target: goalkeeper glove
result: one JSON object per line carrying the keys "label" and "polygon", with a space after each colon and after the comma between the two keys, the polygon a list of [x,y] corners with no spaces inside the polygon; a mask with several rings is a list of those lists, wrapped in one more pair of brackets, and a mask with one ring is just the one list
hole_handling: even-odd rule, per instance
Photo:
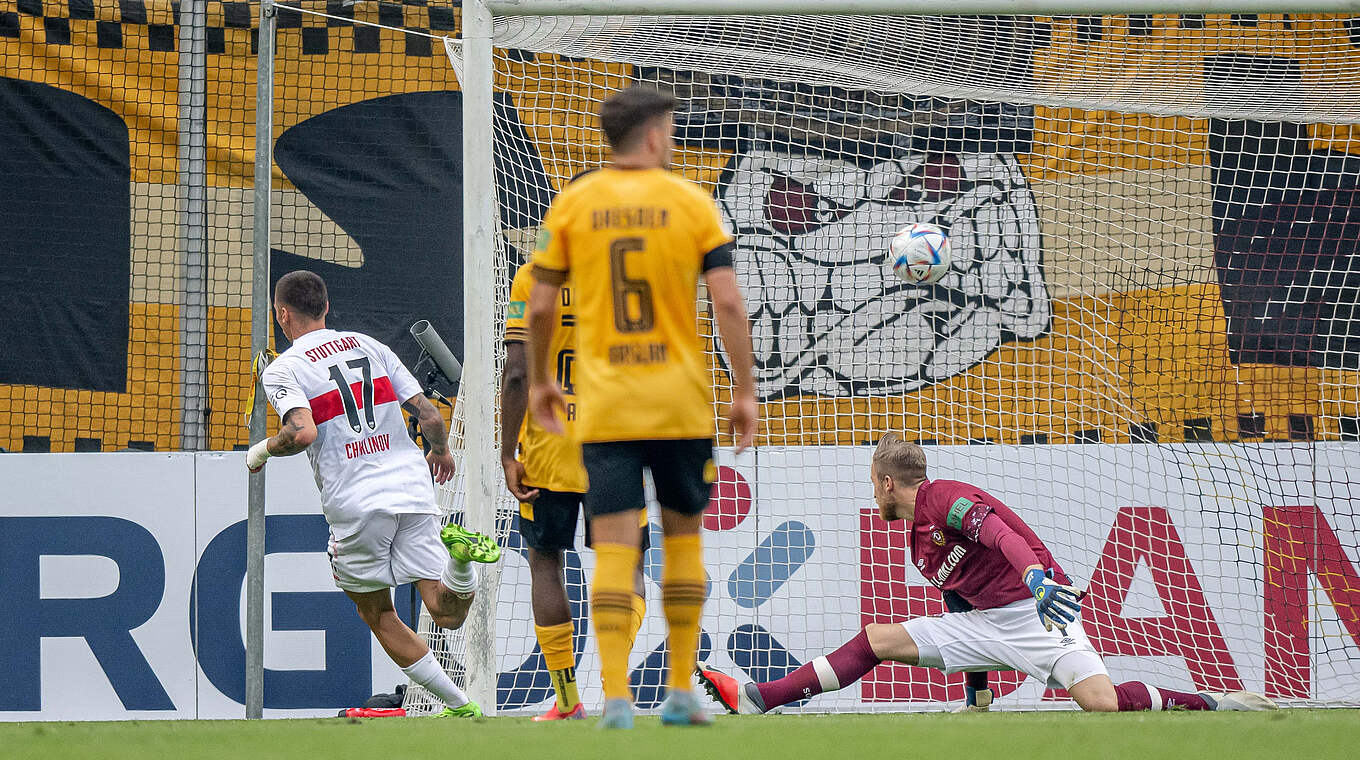
{"label": "goalkeeper glove", "polygon": [[1038,567],[1029,569],[1023,576],[1024,581],[1034,596],[1039,617],[1047,630],[1051,631],[1056,627],[1065,635],[1065,626],[1073,622],[1081,609],[1080,601],[1086,594],[1071,586],[1058,583],[1053,580],[1053,570],[1042,571]]}
{"label": "goalkeeper glove", "polygon": [[266,461],[271,455],[267,448],[268,439],[264,439],[251,446],[247,452],[246,463],[249,472],[254,473],[259,472],[264,465]]}

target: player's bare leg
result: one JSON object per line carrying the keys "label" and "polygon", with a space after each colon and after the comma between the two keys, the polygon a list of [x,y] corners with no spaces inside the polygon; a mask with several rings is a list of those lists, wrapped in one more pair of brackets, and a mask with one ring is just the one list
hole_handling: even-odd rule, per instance
{"label": "player's bare leg", "polygon": [[1071,696],[1084,711],[1091,712],[1114,712],[1119,710],[1119,702],[1117,693],[1111,679],[1106,675],[1094,675],[1073,685],[1068,691]]}
{"label": "player's bare leg", "polygon": [[530,547],[527,552],[531,581],[531,598],[536,637],[552,680],[556,699],[550,711],[540,716],[535,716],[534,721],[547,721],[569,719],[583,719],[586,715],[577,687],[575,673],[574,631],[564,579],[564,553],[560,551],[545,551]]}
{"label": "player's bare leg", "polygon": [[473,563],[493,563],[500,558],[500,548],[490,537],[464,528],[453,522],[440,530],[440,540],[449,552],[449,559],[440,579],[422,579],[417,582],[425,606],[437,626],[453,630],[462,626],[473,601],[478,583],[478,575]]}
{"label": "player's bare leg", "polygon": [[465,591],[455,591],[449,588],[440,580],[423,579],[415,581],[426,610],[436,626],[450,630],[457,630],[464,624],[469,610],[475,598],[475,579],[473,589]]}
{"label": "player's bare leg", "polygon": [[627,678],[631,643],[631,621],[633,617],[635,578],[640,560],[641,532],[638,509],[593,515],[591,521],[596,564],[591,593],[591,613],[601,660],[601,677],[605,695],[605,703],[599,726],[603,728],[631,728],[633,723],[631,695]]}
{"label": "player's bare leg", "polygon": [[[532,719],[536,722],[586,718],[586,712],[580,700],[575,677],[574,629],[564,575],[564,551],[545,551],[530,547],[527,552],[531,581],[531,597],[536,636],[552,679],[556,700],[548,712]],[[645,582],[640,562],[635,577],[633,612],[630,628],[629,646],[630,652],[645,614]]]}
{"label": "player's bare leg", "polygon": [[700,633],[700,621],[707,588],[707,579],[703,564],[701,539],[702,513],[687,514],[663,508],[662,519],[664,560],[662,583],[662,599],[668,626],[669,671],[668,676],[668,696],[662,707],[661,721],[668,725],[708,725],[713,717],[701,708],[694,686],[694,677]]}
{"label": "player's bare leg", "polygon": [[345,592],[356,605],[359,616],[371,630],[386,653],[398,666],[405,668],[422,658],[429,650],[425,642],[402,621],[396,612],[392,602],[390,590],[384,589],[367,593]]}
{"label": "player's bare leg", "polygon": [[361,618],[369,627],[387,654],[411,680],[425,687],[448,707],[448,714],[455,717],[476,717],[482,714],[480,709],[448,676],[433,656],[425,642],[400,619],[393,607],[390,588],[362,593],[346,591],[347,595],[352,599]]}
{"label": "player's bare leg", "polygon": [[1266,697],[1252,692],[1236,691],[1221,693],[1200,692],[1188,693],[1155,687],[1144,682],[1132,681],[1114,685],[1107,675],[1094,675],[1075,684],[1067,691],[1083,710],[1091,712],[1185,710],[1208,711],[1253,711],[1277,709],[1277,705]]}
{"label": "player's bare leg", "polygon": [[[388,654],[413,681],[424,686],[448,707],[441,716],[456,717],[478,717],[483,712],[449,677],[434,657],[425,642],[397,616],[392,605],[390,590],[364,593],[347,592],[354,601],[360,615]],[[440,538],[450,555],[441,579],[421,579],[416,582],[426,608],[434,622],[441,627],[455,630],[463,625],[474,597],[478,579],[473,562],[494,562],[499,558],[500,548],[488,537],[452,524],[441,530]]]}

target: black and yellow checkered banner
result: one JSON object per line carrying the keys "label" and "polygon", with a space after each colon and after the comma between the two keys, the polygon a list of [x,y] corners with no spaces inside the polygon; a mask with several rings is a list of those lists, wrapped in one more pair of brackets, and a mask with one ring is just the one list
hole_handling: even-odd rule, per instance
{"label": "black and yellow checkered banner", "polygon": [[[186,353],[202,352],[209,371],[196,393],[206,399],[209,448],[243,445],[250,383],[249,321],[258,3],[206,2],[204,133],[185,132],[180,4],[158,0],[0,0],[0,251],[0,298],[11,304],[3,328],[11,343],[0,355],[0,447],[11,450],[178,449]],[[1307,366],[1239,365],[1231,355],[1223,301],[1212,261],[1189,260],[1187,250],[1213,257],[1210,120],[1035,107],[1032,145],[1012,157],[1037,199],[1045,286],[1052,298],[1051,325],[1033,340],[1004,342],[978,363],[924,388],[889,396],[831,397],[811,393],[767,402],[768,442],[847,444],[905,425],[913,437],[950,443],[987,439],[1006,443],[1349,437],[1359,401],[1355,373]],[[460,10],[452,0],[312,3],[278,8],[274,122],[276,145],[273,270],[304,266],[322,270],[333,284],[333,313],[341,326],[367,312],[397,340],[411,318],[447,319],[440,332],[457,343],[461,268],[460,88],[438,38],[458,34]],[[530,54],[505,55],[497,74],[503,135],[525,157],[503,226],[514,240],[529,240],[552,190],[604,154],[592,115],[602,95],[631,81],[633,67]],[[1052,20],[1033,54],[1037,74],[1056,77],[1072,56],[1100,58],[1129,37],[1205,37],[1200,56],[1269,45],[1288,58],[1346,59],[1360,50],[1360,27],[1352,18],[1155,17]],[[720,197],[741,157],[729,146],[685,145],[676,163]],[[202,188],[207,270],[188,278],[183,247],[185,198]],[[1298,160],[1360,153],[1348,126],[1310,125]],[[1153,256],[1126,258],[1163,232],[1178,238]],[[203,164],[188,178],[184,141],[202,140]],[[202,334],[185,337],[184,317],[195,302],[204,312]],[[1303,44],[1321,34],[1336,44],[1314,50]],[[398,305],[376,312],[355,299]],[[204,282],[202,293],[184,292],[188,281]],[[1111,187],[1141,188],[1121,197]]]}

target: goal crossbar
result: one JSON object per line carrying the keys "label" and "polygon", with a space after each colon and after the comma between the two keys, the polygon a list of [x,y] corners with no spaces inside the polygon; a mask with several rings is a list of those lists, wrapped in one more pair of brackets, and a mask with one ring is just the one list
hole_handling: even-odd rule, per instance
{"label": "goal crossbar", "polygon": [[486,0],[485,6],[494,16],[640,15],[840,15],[851,14],[917,15],[938,14],[963,16],[989,14],[1023,15],[1139,14],[1336,13],[1360,12],[1360,0],[952,0],[842,0],[835,2],[820,0],[609,0]]}

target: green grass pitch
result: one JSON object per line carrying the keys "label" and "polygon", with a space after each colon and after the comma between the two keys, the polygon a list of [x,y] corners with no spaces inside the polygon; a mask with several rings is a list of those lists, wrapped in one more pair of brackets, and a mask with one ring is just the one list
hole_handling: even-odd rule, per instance
{"label": "green grass pitch", "polygon": [[538,725],[520,717],[471,721],[420,719],[117,722],[113,723],[0,723],[0,757],[9,759],[120,758],[143,760],[302,758],[309,760],[407,760],[647,760],[651,758],[682,758],[686,760],[820,760],[824,758],[982,760],[1060,759],[1083,760],[1150,760],[1154,758],[1292,759],[1360,758],[1360,714],[1353,710],[1284,710],[1273,713],[1158,713],[1087,715],[1075,712],[1043,713],[720,716],[711,728],[662,728],[656,718],[642,717],[632,732],[597,731],[594,720]]}

